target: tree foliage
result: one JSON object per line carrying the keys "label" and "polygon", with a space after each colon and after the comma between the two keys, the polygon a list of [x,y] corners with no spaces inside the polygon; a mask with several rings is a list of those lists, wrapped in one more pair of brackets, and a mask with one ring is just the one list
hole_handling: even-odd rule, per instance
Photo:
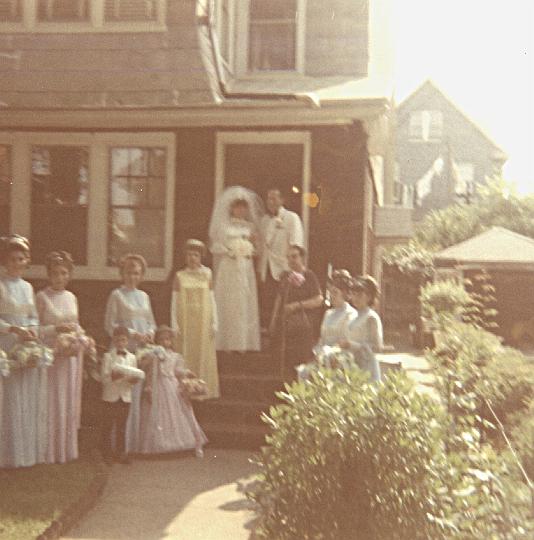
{"label": "tree foliage", "polygon": [[386,263],[398,266],[400,270],[406,273],[422,272],[427,274],[432,273],[431,256],[436,252],[475,236],[494,226],[500,226],[526,236],[534,238],[534,196],[521,196],[514,192],[503,180],[495,179],[480,187],[476,199],[470,204],[458,203],[443,209],[431,212],[418,224],[414,238],[407,245],[395,247],[385,258]]}

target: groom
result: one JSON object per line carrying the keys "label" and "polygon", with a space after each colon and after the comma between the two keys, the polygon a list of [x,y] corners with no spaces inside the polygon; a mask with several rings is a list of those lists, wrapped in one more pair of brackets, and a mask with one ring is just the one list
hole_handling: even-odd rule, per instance
{"label": "groom", "polygon": [[287,255],[289,247],[296,245],[304,248],[303,226],[299,215],[283,207],[284,199],[280,189],[272,188],[267,193],[266,204],[268,212],[262,219],[260,225],[260,230],[262,242],[262,247],[259,265],[261,288],[261,317],[263,326],[268,328],[282,273],[288,269]]}

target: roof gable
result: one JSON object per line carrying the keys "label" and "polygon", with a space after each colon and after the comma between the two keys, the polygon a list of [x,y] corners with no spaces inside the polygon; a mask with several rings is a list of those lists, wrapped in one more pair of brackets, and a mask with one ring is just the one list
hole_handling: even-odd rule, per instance
{"label": "roof gable", "polygon": [[437,96],[442,100],[450,107],[454,109],[475,131],[493,147],[497,156],[504,161],[507,159],[507,155],[502,148],[498,146],[488,134],[448,96],[432,81],[429,79],[423,83],[413,92],[397,105],[397,118],[401,118],[403,114],[411,109],[413,103],[418,98],[427,95],[432,95]]}

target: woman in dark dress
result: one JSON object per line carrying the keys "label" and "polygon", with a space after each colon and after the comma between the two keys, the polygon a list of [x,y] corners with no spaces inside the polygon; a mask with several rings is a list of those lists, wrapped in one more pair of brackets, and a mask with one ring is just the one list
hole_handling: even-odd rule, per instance
{"label": "woman in dark dress", "polygon": [[304,260],[306,253],[302,247],[292,246],[288,252],[288,259],[289,271],[282,275],[270,325],[270,333],[275,339],[274,345],[281,358],[283,373],[288,378],[296,378],[295,367],[302,363],[310,361],[313,356],[312,350],[318,338],[318,323],[320,316],[320,308],[323,304],[323,298],[317,278],[311,270],[306,269]]}

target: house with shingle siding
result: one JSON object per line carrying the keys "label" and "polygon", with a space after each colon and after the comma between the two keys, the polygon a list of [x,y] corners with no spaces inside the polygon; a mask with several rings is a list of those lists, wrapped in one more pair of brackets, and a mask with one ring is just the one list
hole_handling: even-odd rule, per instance
{"label": "house with shingle siding", "polygon": [[388,0],[138,0],[51,1],[47,0],[0,0],[0,233],[19,233],[31,238],[34,259],[27,275],[38,283],[45,278],[44,255],[53,248],[71,251],[77,263],[72,286],[79,298],[83,324],[98,335],[106,297],[118,278],[116,262],[123,253],[134,251],[145,256],[149,264],[145,284],[153,299],[157,320],[164,322],[168,317],[169,276],[182,262],[181,245],[190,237],[205,239],[214,198],[227,186],[240,183],[264,195],[269,186],[278,185],[288,194],[288,206],[302,215],[309,253],[309,266],[324,278],[329,263],[358,273],[369,271],[373,259],[375,207],[393,203],[388,142],[391,110],[391,68]]}

